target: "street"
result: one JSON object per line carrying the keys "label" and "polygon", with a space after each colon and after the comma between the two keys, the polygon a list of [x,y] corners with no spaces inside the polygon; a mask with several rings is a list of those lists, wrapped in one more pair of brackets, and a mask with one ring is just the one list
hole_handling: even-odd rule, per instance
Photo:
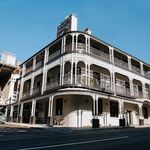
{"label": "street", "polygon": [[84,150],[117,150],[115,149],[120,150],[118,149],[125,150],[129,150],[133,149],[140,150],[145,150],[150,149],[150,128],[132,128],[122,129],[90,130],[74,130],[67,128],[45,129],[37,129],[31,128],[33,129],[0,129],[0,149],[3,150],[48,150],[46,149],[55,150],[75,150],[79,149]]}

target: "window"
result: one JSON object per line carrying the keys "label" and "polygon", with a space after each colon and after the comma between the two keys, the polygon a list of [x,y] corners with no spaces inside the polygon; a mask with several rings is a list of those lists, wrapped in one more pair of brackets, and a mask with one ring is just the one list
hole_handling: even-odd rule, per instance
{"label": "window", "polygon": [[98,99],[98,115],[101,115],[103,112],[103,100],[102,99]]}
{"label": "window", "polygon": [[116,102],[110,101],[110,117],[118,117],[118,102]]}
{"label": "window", "polygon": [[60,99],[56,99],[56,116],[62,115],[63,113],[63,99],[61,97]]}
{"label": "window", "polygon": [[143,106],[143,113],[144,119],[148,119],[148,111],[147,107]]}

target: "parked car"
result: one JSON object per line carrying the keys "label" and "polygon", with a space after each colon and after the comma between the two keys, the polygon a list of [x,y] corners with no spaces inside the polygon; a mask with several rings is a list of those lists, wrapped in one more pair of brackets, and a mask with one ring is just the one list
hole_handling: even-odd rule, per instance
{"label": "parked car", "polygon": [[5,123],[5,114],[1,112],[0,113],[0,123]]}

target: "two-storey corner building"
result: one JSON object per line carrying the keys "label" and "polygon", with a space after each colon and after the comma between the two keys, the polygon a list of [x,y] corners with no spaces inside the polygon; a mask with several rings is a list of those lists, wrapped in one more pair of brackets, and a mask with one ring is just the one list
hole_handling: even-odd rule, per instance
{"label": "two-storey corner building", "polygon": [[[57,39],[45,47],[27,60],[21,65],[22,71],[20,83],[20,87],[19,104],[7,108],[9,113],[18,109],[19,123],[43,124],[72,127],[92,126],[92,119],[98,119],[100,126],[120,126],[121,120],[125,119],[125,125],[146,125],[150,124],[150,65],[145,63],[142,61],[103,41],[91,35],[91,31],[87,29],[83,32],[77,31],[77,18],[75,15],[71,15],[61,23],[57,30]],[[12,115],[8,113],[7,116]]]}

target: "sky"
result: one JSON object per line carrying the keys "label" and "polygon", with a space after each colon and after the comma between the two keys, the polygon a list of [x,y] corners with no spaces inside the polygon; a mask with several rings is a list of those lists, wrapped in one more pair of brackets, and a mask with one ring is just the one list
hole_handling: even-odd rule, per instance
{"label": "sky", "polygon": [[0,51],[8,51],[16,55],[17,59],[21,62],[25,61],[26,59],[30,57],[35,53],[51,42],[56,39],[56,29],[59,24],[63,21],[65,17],[73,13],[75,13],[78,17],[78,30],[83,32],[86,27],[91,29],[93,35],[110,44],[124,51],[149,64],[150,64],[150,0],[0,0]]}

